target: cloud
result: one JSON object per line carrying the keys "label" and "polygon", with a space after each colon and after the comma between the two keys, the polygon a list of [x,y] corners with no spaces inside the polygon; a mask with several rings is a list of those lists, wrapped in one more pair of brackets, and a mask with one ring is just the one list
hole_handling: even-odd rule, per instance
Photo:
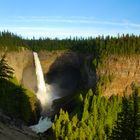
{"label": "cloud", "polygon": [[19,16],[21,17],[16,17],[11,19],[7,19],[5,23],[6,24],[4,24],[0,26],[0,30],[8,30],[17,34],[19,34],[23,36],[23,37],[27,37],[32,38],[34,35],[36,38],[43,37],[49,37],[53,38],[55,37],[64,38],[72,36],[87,37],[91,36],[106,35],[111,35],[115,36],[119,33],[122,34],[131,33],[139,35],[140,31],[140,24],[131,22],[126,20],[119,22],[97,20],[96,18],[90,17],[63,17],[59,16],[55,17],[25,17]]}
{"label": "cloud", "polygon": [[113,26],[128,27],[139,28],[140,30],[140,23],[135,23],[125,20],[117,22],[113,21],[101,20],[97,20],[96,18],[90,17],[63,17],[59,16],[55,17],[24,17],[20,16],[18,17],[14,18],[16,19],[11,19],[11,21],[16,22],[24,22],[37,23],[41,22],[48,23],[63,23],[76,24],[97,25],[106,25],[111,26],[109,25]]}
{"label": "cloud", "polygon": [[37,38],[42,37],[47,37],[56,38],[54,37],[64,38],[72,36],[81,36],[85,37],[97,34],[96,32],[93,32],[90,30],[89,29],[85,31],[85,29],[69,28],[55,28],[39,27],[4,27],[0,28],[0,30],[7,29],[10,31],[11,31],[17,34],[21,34],[22,36],[32,38],[33,36]]}
{"label": "cloud", "polygon": [[70,28],[62,27],[64,28],[56,27],[57,28],[49,27],[50,28],[44,27],[23,27],[25,26],[19,27],[11,27],[6,26],[4,27],[0,27],[0,30],[4,30],[5,29],[15,33],[19,35],[21,35],[26,38],[32,38],[33,36],[37,38],[42,37],[48,37],[53,38],[57,37],[60,38],[64,38],[72,36],[72,37],[76,36],[81,37],[87,37],[91,36],[94,37],[100,35],[111,35],[115,36],[119,33],[121,34],[125,33],[124,34],[128,33],[133,34],[131,33],[139,34],[139,30],[127,29],[128,28],[121,30],[115,29],[111,30],[107,28],[75,28],[74,27]]}

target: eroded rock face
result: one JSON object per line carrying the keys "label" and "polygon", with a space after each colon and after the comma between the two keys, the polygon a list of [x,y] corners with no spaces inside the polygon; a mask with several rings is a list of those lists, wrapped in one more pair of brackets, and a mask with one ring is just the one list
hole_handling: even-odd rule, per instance
{"label": "eroded rock face", "polygon": [[123,94],[125,91],[128,95],[132,93],[132,85],[135,84],[140,85],[140,56],[138,55],[134,55],[136,56],[129,56],[131,57],[126,56],[120,57],[122,56],[111,56],[107,58],[103,61],[104,67],[96,73],[98,76],[103,75],[112,75],[113,77],[112,82],[104,88],[104,95],[109,96],[113,95],[111,94],[119,95],[123,95]]}
{"label": "eroded rock face", "polygon": [[76,55],[78,54],[74,52],[62,51],[55,51],[49,52],[45,51],[41,51],[40,53],[39,51],[39,57],[41,62],[42,68],[44,73],[46,74],[50,71],[54,69],[59,69],[60,71],[63,67],[64,66],[68,65],[71,66],[78,68],[80,67],[80,62],[79,58],[80,59],[78,55]]}
{"label": "eroded rock face", "polygon": [[16,52],[12,52],[6,53],[6,58],[8,62],[8,63],[15,71],[15,76],[19,82],[23,84],[24,86],[32,91],[36,91],[36,80],[35,69],[33,57],[32,51],[26,50],[22,50],[24,51]]}

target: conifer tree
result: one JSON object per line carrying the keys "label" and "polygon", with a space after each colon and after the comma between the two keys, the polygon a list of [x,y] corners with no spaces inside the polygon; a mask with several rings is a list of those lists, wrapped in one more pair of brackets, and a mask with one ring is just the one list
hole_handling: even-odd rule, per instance
{"label": "conifer tree", "polygon": [[9,66],[6,60],[6,55],[3,55],[0,61],[0,79],[5,79],[12,78],[13,77],[14,69]]}

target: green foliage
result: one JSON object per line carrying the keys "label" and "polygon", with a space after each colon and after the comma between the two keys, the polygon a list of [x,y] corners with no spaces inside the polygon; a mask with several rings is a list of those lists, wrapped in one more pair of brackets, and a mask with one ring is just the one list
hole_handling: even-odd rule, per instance
{"label": "green foliage", "polygon": [[21,114],[21,118],[26,122],[28,123],[32,121],[37,120],[37,111],[36,113],[37,105],[37,100],[35,94],[30,91],[26,89],[21,86],[19,86],[19,91],[21,95],[20,94],[21,98],[20,96],[20,101],[19,105],[21,113],[19,114]]}
{"label": "green foliage", "polygon": [[0,60],[0,79],[8,79],[13,77],[13,75],[14,69],[10,67],[7,63],[6,58],[5,60],[6,55],[5,56],[4,54]]}
{"label": "green foliage", "polygon": [[0,32],[0,50],[3,51],[18,51],[22,50],[22,47],[27,47],[27,45],[26,45],[24,40],[20,37],[14,34],[7,31],[3,31],[5,32]]}
{"label": "green foliage", "polygon": [[140,36],[128,35],[129,34],[125,35],[119,36],[117,37],[112,37],[108,36],[104,37],[105,36],[99,36],[95,38],[91,38],[91,37],[84,39],[86,38],[73,38],[60,40],[56,38],[57,39],[53,39],[53,40],[48,38],[46,39],[41,39],[41,38],[37,40],[38,39],[25,40],[25,41],[28,47],[29,45],[31,49],[35,51],[44,50],[52,51],[53,50],[71,50],[78,51],[86,53],[86,52],[90,53],[94,53],[93,54],[97,60],[102,59],[104,59],[104,57],[109,56],[113,54],[118,55],[128,55],[139,54],[140,52],[139,45],[140,47]]}
{"label": "green foliage", "polygon": [[[7,31],[3,31],[5,32],[0,32],[0,50],[7,51],[19,51],[23,49],[23,48],[27,48],[32,50],[35,51],[46,50],[50,51],[55,50],[69,50],[78,51],[86,53],[92,53],[98,61],[103,59],[107,56],[109,56],[113,54],[118,55],[127,55],[140,54],[140,36],[130,35],[129,34],[123,35],[122,36],[118,35],[117,37],[105,36],[107,37],[101,36],[99,36],[95,38],[90,37],[88,38],[79,38],[75,37],[73,38],[63,39],[61,40],[57,38],[53,39],[48,38],[44,38],[34,39],[36,38],[30,39],[24,39],[21,37]],[[93,64],[98,65],[96,64],[100,65],[102,63],[95,62],[95,60],[94,59]]]}
{"label": "green foliage", "polygon": [[96,94],[99,95],[103,95],[103,91],[105,91],[103,89],[109,85],[110,85],[114,78],[114,76],[112,75],[100,75],[100,76],[97,82],[96,89]]}
{"label": "green foliage", "polygon": [[125,96],[123,99],[122,104],[122,111],[119,113],[117,122],[112,134],[111,139],[116,140],[133,140],[139,140],[140,138],[140,97],[138,96],[140,93],[140,89],[139,87],[135,87],[132,95],[128,97]]}
{"label": "green foliage", "polygon": [[31,92],[24,88],[20,85],[18,84],[17,86],[17,83],[15,84],[12,82],[8,80],[4,79],[0,79],[0,107],[3,111],[6,114],[14,118],[19,118],[23,120],[27,123],[31,122],[34,118],[36,118],[36,100],[36,96]]}
{"label": "green foliage", "polygon": [[[140,88],[136,86],[133,86],[133,91],[132,95],[128,96],[121,97],[117,96],[112,96],[109,98],[99,95],[101,94],[95,95],[93,94],[92,90],[89,90],[84,99],[82,95],[80,95],[81,102],[82,110],[77,110],[77,114],[71,116],[66,112],[61,109],[59,115],[55,117],[54,123],[52,128],[55,139],[60,140],[66,139],[71,140],[104,140],[108,139],[111,140],[139,140],[140,138]],[[80,116],[77,115],[79,111],[82,111],[82,115]]]}
{"label": "green foliage", "polygon": [[52,128],[56,139],[64,139],[75,140],[79,139],[80,140],[84,140],[88,139],[91,140],[95,139],[100,140],[107,139],[111,134],[115,124],[115,122],[117,119],[117,113],[121,111],[120,106],[121,101],[119,98],[119,97],[112,96],[109,101],[106,97],[102,97],[99,95],[94,95],[91,89],[89,91],[86,95],[82,105],[82,117],[80,118],[75,115],[70,118],[67,112],[66,112],[61,109],[60,112],[59,116],[56,116]]}
{"label": "green foliage", "polygon": [[0,109],[2,109],[4,113],[10,116],[15,118],[19,118],[23,120],[27,123],[31,122],[32,119],[37,117],[36,110],[36,101],[37,103],[36,97],[33,93],[24,88],[17,82],[16,78],[13,77],[13,72],[14,70],[8,65],[4,55],[0,61]]}

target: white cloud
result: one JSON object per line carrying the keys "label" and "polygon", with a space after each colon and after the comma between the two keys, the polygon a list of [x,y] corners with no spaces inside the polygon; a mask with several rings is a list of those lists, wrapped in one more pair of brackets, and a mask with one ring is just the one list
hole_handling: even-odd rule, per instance
{"label": "white cloud", "polygon": [[125,33],[132,33],[139,34],[139,30],[126,29],[120,30],[117,29],[111,30],[107,28],[61,28],[57,27],[55,28],[39,27],[10,27],[6,26],[8,27],[1,27],[0,30],[4,30],[5,29],[15,33],[19,35],[21,35],[26,38],[27,37],[32,38],[33,36],[37,38],[42,37],[47,37],[56,38],[54,37],[64,38],[72,36],[85,37],[93,36],[94,37],[100,35],[111,35],[116,36],[119,32],[120,34]]}
{"label": "white cloud", "polygon": [[82,30],[83,29],[69,28],[54,28],[38,27],[2,27],[4,28],[0,28],[0,30],[7,29],[12,32],[19,34],[25,37],[30,37],[32,38],[34,36],[38,38],[41,37],[52,37],[52,38],[56,37],[63,38],[73,36],[81,36],[85,37],[97,34],[96,32],[93,32],[90,30],[89,29],[85,31],[84,29]]}
{"label": "white cloud", "polygon": [[16,19],[11,19],[11,21],[16,22],[29,22],[33,23],[37,22],[41,22],[48,23],[46,22],[57,23],[65,23],[76,24],[74,23],[79,24],[91,24],[96,25],[94,24],[101,25],[110,25],[115,26],[128,27],[139,28],[140,30],[140,23],[134,23],[127,20],[120,21],[116,22],[114,21],[98,20],[96,18],[90,17],[63,17],[59,16],[55,17],[24,17],[20,16],[18,17],[14,18]]}
{"label": "white cloud", "polygon": [[[90,36],[107,35],[117,35],[118,33],[122,34],[123,33],[130,33],[139,34],[140,32],[140,24],[138,23],[133,23],[129,21],[125,20],[124,20],[121,22],[104,21],[98,20],[92,17],[60,17],[62,16],[54,17],[25,17],[19,16],[21,17],[16,17],[8,20],[10,21],[5,23],[12,23],[10,22],[14,23],[10,25],[9,26],[4,24],[4,26],[1,25],[0,30],[8,30],[15,33],[22,35],[22,36],[31,38],[34,36],[38,38],[41,37],[50,37],[54,38],[55,37],[63,38],[73,36],[79,36],[86,37]],[[57,23],[70,23],[68,24],[63,24],[64,26],[60,26],[61,24],[58,25]],[[83,24],[86,26],[81,26],[81,24]],[[42,22],[45,24],[40,24]],[[34,24],[37,23],[39,24]]]}

